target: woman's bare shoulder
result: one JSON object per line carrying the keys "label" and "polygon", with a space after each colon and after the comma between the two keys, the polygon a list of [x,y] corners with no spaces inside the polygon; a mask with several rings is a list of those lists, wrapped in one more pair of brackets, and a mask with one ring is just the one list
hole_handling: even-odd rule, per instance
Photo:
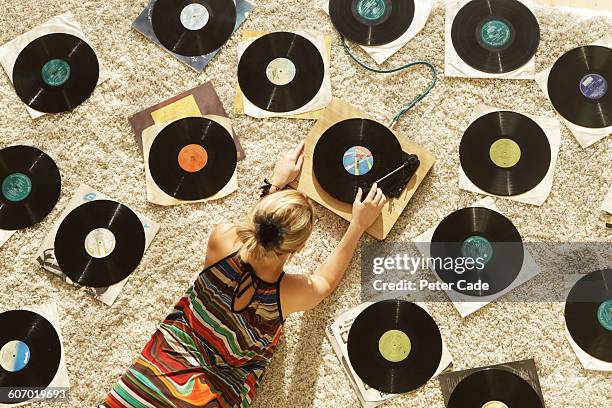
{"label": "woman's bare shoulder", "polygon": [[230,223],[221,223],[214,227],[210,235],[207,246],[205,266],[208,266],[226,257],[240,248],[240,245],[237,238],[236,230],[234,225]]}

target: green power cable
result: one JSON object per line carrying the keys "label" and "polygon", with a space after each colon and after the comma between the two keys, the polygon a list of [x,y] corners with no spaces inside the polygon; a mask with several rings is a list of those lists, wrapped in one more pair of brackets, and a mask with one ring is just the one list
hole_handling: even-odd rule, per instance
{"label": "green power cable", "polygon": [[372,72],[379,73],[392,73],[407,69],[413,66],[423,65],[429,68],[432,73],[432,80],[424,92],[419,95],[397,113],[387,127],[393,128],[403,115],[413,108],[416,104],[426,97],[435,86],[437,79],[437,71],[434,65],[427,61],[423,61],[419,60],[411,62],[401,66],[387,69],[376,68],[368,65],[357,57],[352,51],[348,45],[344,36],[341,36],[343,47],[352,60],[362,67]]}

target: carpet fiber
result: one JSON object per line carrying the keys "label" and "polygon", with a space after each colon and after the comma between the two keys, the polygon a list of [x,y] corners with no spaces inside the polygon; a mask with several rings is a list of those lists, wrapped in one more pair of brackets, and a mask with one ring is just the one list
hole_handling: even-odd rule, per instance
{"label": "carpet fiber", "polygon": [[[72,11],[109,70],[111,78],[96,89],[91,98],[73,112],[31,121],[5,74],[0,75],[0,145],[32,144],[54,157],[63,176],[63,192],[56,209],[42,224],[18,233],[0,250],[1,310],[54,301],[59,304],[72,401],[51,406],[90,407],[100,402],[148,339],[165,314],[201,270],[208,236],[215,223],[235,220],[255,202],[262,177],[272,171],[273,159],[302,139],[313,124],[309,121],[236,117],[233,123],[247,151],[247,159],[238,165],[240,191],[215,203],[163,208],[146,203],[143,162],[126,118],[135,112],[211,79],[227,110],[231,111],[236,81],[236,45],[243,30],[317,29],[334,35],[331,75],[335,96],[351,102],[385,123],[429,82],[428,71],[420,68],[391,76],[374,75],[354,65],[345,54],[326,14],[314,8],[312,0],[259,0],[245,24],[202,75],[193,72],[129,27],[145,5],[145,0],[107,1],[49,0],[30,2],[0,0],[0,39],[2,43],[62,12]],[[463,321],[449,303],[431,304],[431,310],[449,344],[456,370],[530,357],[536,360],[548,407],[607,407],[611,393],[611,374],[584,371],[563,335],[563,303],[491,304]],[[37,267],[32,255],[63,206],[80,183],[86,183],[162,223],[162,229],[112,309]],[[481,102],[537,115],[554,115],[553,110],[534,81],[500,81],[441,78],[433,92],[398,124],[397,129],[433,151],[439,160],[391,233],[388,241],[407,241],[437,223],[452,210],[473,203],[479,196],[457,190],[458,146],[472,107]],[[259,390],[255,407],[355,407],[359,405],[344,373],[323,333],[327,319],[359,302],[360,270],[356,257],[337,292],[314,311],[288,318],[279,348]],[[527,240],[565,241],[611,240],[599,208],[612,180],[612,139],[608,138],[583,151],[564,127],[553,192],[541,209],[500,199],[498,207],[512,219]],[[612,29],[611,17],[590,16],[542,7],[535,9],[543,34],[537,57],[538,72],[567,50],[599,39]],[[308,245],[287,268],[288,273],[312,272],[339,240],[348,224],[319,206],[320,221]],[[423,31],[388,62],[390,66],[421,58],[443,67],[444,10],[438,4]],[[436,379],[414,393],[396,399],[386,406],[439,407],[444,406]]]}

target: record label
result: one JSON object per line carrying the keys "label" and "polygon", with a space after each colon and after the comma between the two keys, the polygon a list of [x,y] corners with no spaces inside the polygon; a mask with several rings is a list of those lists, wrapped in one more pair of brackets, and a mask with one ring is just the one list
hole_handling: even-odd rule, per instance
{"label": "record label", "polygon": [[605,96],[608,90],[608,83],[606,79],[601,75],[593,73],[595,74],[588,74],[581,78],[579,86],[581,93],[587,98],[591,100],[596,100],[601,98]]}
{"label": "record label", "polygon": [[480,30],[480,39],[486,46],[497,49],[502,48],[509,44],[512,36],[512,31],[509,23],[507,23],[500,19],[492,19],[486,21],[482,26]]}
{"label": "record label", "polygon": [[84,244],[87,253],[91,256],[98,259],[104,258],[110,255],[113,251],[116,245],[116,239],[113,233],[109,230],[105,228],[98,228],[93,230],[86,236]]}
{"label": "record label", "polygon": [[32,190],[32,182],[30,178],[26,175],[22,173],[13,173],[5,178],[2,184],[2,193],[4,197],[8,200],[12,202],[19,202],[27,198],[30,194]]}
{"label": "record label", "polygon": [[179,166],[184,170],[190,173],[194,173],[199,171],[203,169],[206,165],[208,161],[208,154],[205,148],[197,144],[189,144],[182,148],[179,153],[178,158]]}
{"label": "record label", "polygon": [[44,82],[45,83],[50,86],[60,86],[66,83],[70,77],[70,67],[69,63],[62,59],[51,59],[43,65],[41,71],[41,75]]}
{"label": "record label", "polygon": [[490,401],[486,403],[485,403],[482,408],[509,408],[505,403],[498,401]]}
{"label": "record label", "polygon": [[292,82],[296,75],[296,68],[294,63],[290,60],[286,58],[281,57],[273,60],[269,63],[266,69],[266,74],[269,81],[275,85],[279,86],[283,86],[288,84]]}
{"label": "record label", "polygon": [[355,176],[364,175],[370,172],[374,164],[374,158],[370,150],[362,146],[352,146],[343,154],[343,166],[348,173]]}
{"label": "record label", "polygon": [[479,259],[481,260],[483,264],[487,264],[493,257],[493,248],[489,240],[484,237],[480,236],[471,236],[464,241],[462,247],[461,251],[464,258],[476,260]]}
{"label": "record label", "polygon": [[387,331],[380,337],[379,344],[379,351],[384,358],[389,361],[394,363],[402,361],[406,359],[410,353],[411,349],[411,344],[409,336],[401,330],[392,329]]}
{"label": "record label", "polygon": [[612,299],[602,302],[598,308],[597,315],[598,321],[602,326],[605,330],[612,331]]}
{"label": "record label", "polygon": [[193,3],[184,7],[180,15],[180,20],[182,25],[187,29],[193,31],[199,30],[206,26],[210,18],[210,14],[208,10],[204,5],[197,3]]}
{"label": "record label", "polygon": [[505,138],[497,140],[491,145],[489,155],[495,165],[502,168],[510,168],[516,165],[520,161],[521,155],[521,148],[515,141]]}
{"label": "record label", "polygon": [[26,367],[30,359],[30,350],[26,343],[18,340],[14,340],[4,344],[0,350],[0,367],[9,372],[16,372],[20,371]]}
{"label": "record label", "polygon": [[387,4],[384,0],[359,0],[355,1],[355,9],[357,13],[356,17],[361,20],[361,19],[365,19],[367,23],[381,23],[384,17],[389,15],[392,7],[391,3]]}

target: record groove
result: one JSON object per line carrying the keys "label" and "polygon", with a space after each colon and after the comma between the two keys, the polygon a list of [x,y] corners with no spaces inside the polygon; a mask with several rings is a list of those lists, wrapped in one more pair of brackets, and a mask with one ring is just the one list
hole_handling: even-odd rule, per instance
{"label": "record groove", "polygon": [[59,170],[53,160],[45,153],[36,148],[28,146],[12,146],[0,150],[0,229],[9,230],[16,230],[29,227],[43,220],[52,210],[58,201],[61,189],[61,178]]}
{"label": "record groove", "polygon": [[240,59],[238,67],[238,79],[240,88],[247,100],[264,111],[281,113],[294,111],[304,106],[316,97],[322,87],[325,76],[325,64],[320,51],[311,41],[298,34],[287,32],[276,32],[259,37],[245,50]]}
{"label": "record groove", "polygon": [[210,119],[198,117],[190,117],[175,121],[166,126],[157,136],[151,145],[148,162],[151,176],[158,187],[170,196],[182,200],[191,201],[203,199],[213,196],[229,183],[235,171],[237,163],[237,153],[235,143],[229,132],[220,124]]}
{"label": "record groove", "polygon": [[111,286],[125,279],[131,274],[141,261],[145,248],[145,233],[142,223],[136,214],[129,208],[119,203],[108,200],[95,200],[83,204],[71,211],[61,223],[58,229],[55,239],[55,257],[63,273],[74,282],[84,286],[98,288]]}
{"label": "record groove", "polygon": [[341,35],[359,44],[371,46],[378,46],[390,43],[403,35],[409,28],[413,20],[415,12],[415,0],[334,0],[329,2],[329,13],[333,24]]}
{"label": "record groove", "polygon": [[17,94],[22,101],[31,108],[40,112],[55,113],[70,111],[85,101],[92,93],[98,81],[99,73],[99,64],[96,54],[87,42],[78,37],[63,33],[53,33],[38,38],[29,43],[20,53],[17,58],[13,70],[13,83]]}
{"label": "record groove", "polygon": [[[489,296],[504,290],[516,279],[522,268],[524,257],[524,249],[521,237],[515,226],[503,215],[490,209],[482,207],[468,207],[456,211],[447,216],[436,228],[431,241],[431,256],[435,259],[443,259],[450,258],[454,260],[451,264],[442,263],[434,269],[443,282],[453,284],[453,290],[460,293],[471,296]],[[456,271],[459,258],[464,259],[470,258],[474,259],[481,258],[483,267],[466,270],[462,272]],[[483,282],[489,285],[488,289],[479,289],[459,288],[455,285],[461,280],[471,283]]]}
{"label": "record groove", "polygon": [[559,114],[569,121],[579,126],[590,128],[604,128],[612,126],[612,49],[607,47],[590,45],[576,48],[566,53],[557,60],[550,71],[547,84],[548,93],[551,102]]}
{"label": "record groove", "polygon": [[551,149],[547,136],[537,123],[528,117],[515,112],[507,111],[490,112],[479,118],[470,125],[463,135],[459,149],[461,165],[467,177],[479,188],[489,193],[501,196],[513,196],[528,192],[540,184],[549,171],[552,156]]}
{"label": "record groove", "polygon": [[234,0],[156,0],[152,10],[151,21],[155,35],[162,45],[170,51],[183,56],[202,56],[217,50],[229,39],[235,28],[237,16]]}
{"label": "record groove", "polygon": [[351,326],[348,337],[348,354],[351,365],[360,378],[368,385],[380,391],[390,393],[403,393],[419,388],[433,377],[440,363],[442,356],[442,338],[437,324],[427,312],[414,303],[398,300],[387,300],[372,304],[360,313]]}
{"label": "record groove", "polygon": [[[61,359],[61,344],[60,339],[53,325],[42,316],[34,312],[23,310],[12,310],[0,314],[0,363],[0,387],[19,389],[26,387],[39,388],[47,388],[56,375]],[[0,399],[0,403],[12,404],[27,401],[28,397],[6,400]]]}
{"label": "record groove", "polygon": [[498,74],[513,71],[523,66],[535,55],[540,39],[540,33],[538,21],[528,7],[516,0],[472,0],[462,7],[452,21],[451,38],[454,49],[460,58],[471,67],[483,72]]}

